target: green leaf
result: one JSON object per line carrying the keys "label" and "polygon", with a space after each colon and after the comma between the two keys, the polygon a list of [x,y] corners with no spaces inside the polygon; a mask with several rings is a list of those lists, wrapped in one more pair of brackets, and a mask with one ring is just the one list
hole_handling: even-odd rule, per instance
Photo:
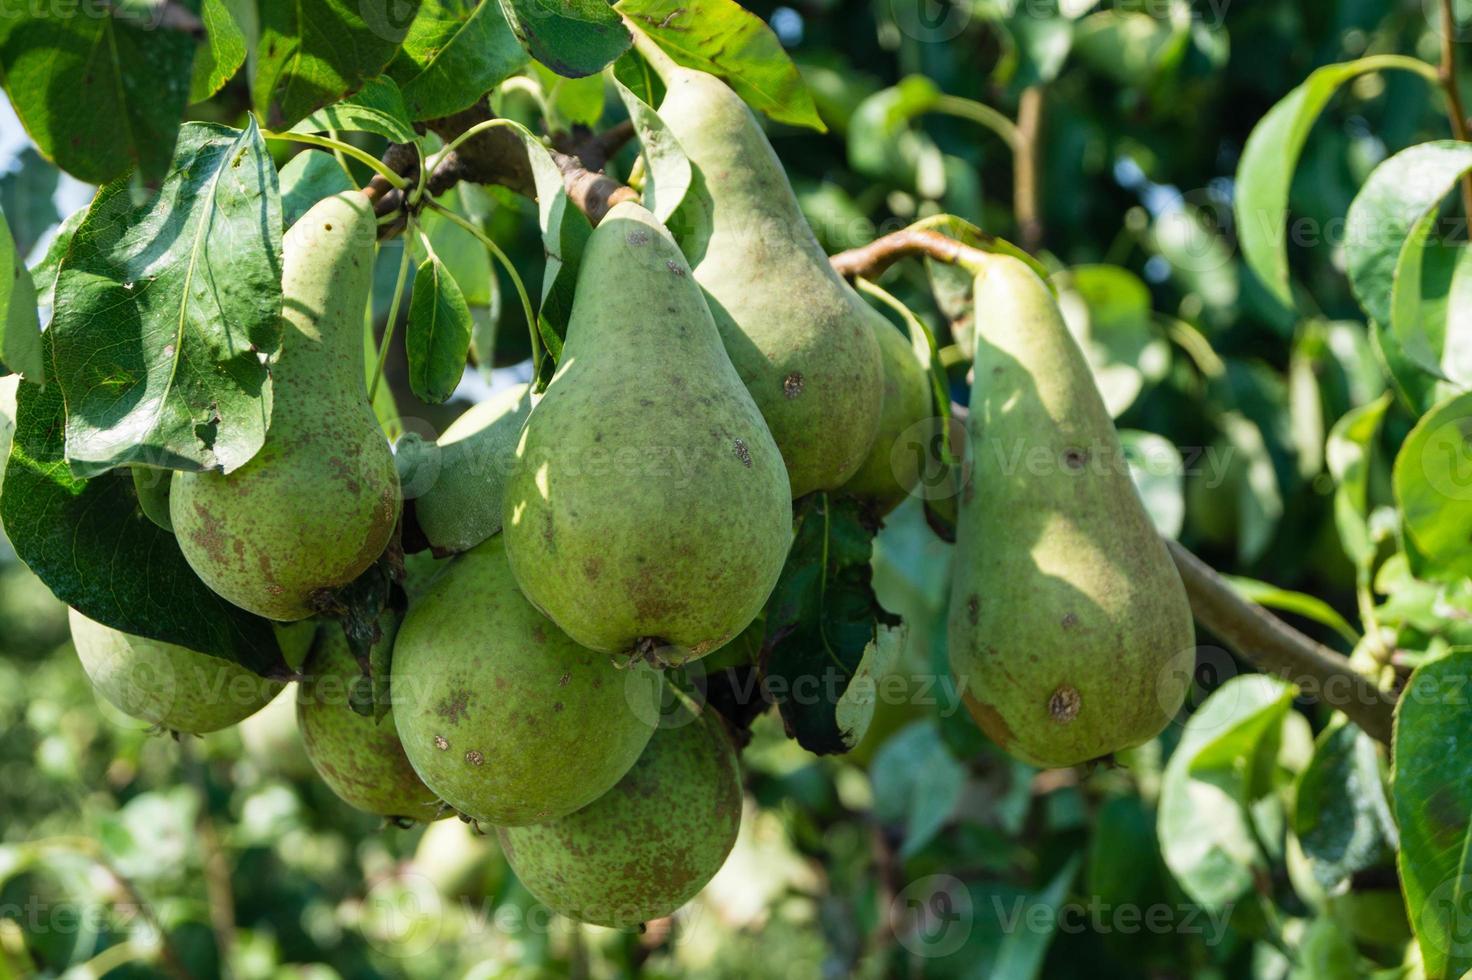
{"label": "green leaf", "polygon": [[1175,539],[1179,534],[1185,518],[1185,504],[1183,488],[1184,462],[1175,445],[1163,437],[1152,433],[1133,430],[1119,430],[1119,437],[1132,479],[1157,531],[1164,536]]}
{"label": "green leaf", "polygon": [[474,105],[482,96],[526,64],[527,56],[513,33],[497,0],[423,0],[417,17],[411,25],[400,51],[386,71],[399,84],[411,119],[418,120],[448,116]]}
{"label": "green leaf", "polygon": [[1313,620],[1334,630],[1352,646],[1358,642],[1360,637],[1350,624],[1329,604],[1314,596],[1281,588],[1259,580],[1238,576],[1224,576],[1234,589],[1246,599],[1263,606],[1299,615]]}
{"label": "green leaf", "polygon": [[1161,785],[1158,833],[1165,862],[1180,885],[1195,901],[1209,909],[1221,909],[1250,893],[1258,876],[1267,873],[1268,858],[1259,845],[1251,809],[1272,787],[1262,773],[1275,763],[1284,721],[1295,693],[1293,687],[1268,675],[1252,674],[1232,678],[1211,694],[1186,723],[1181,739],[1169,760]]}
{"label": "green leaf", "polygon": [[766,681],[786,726],[801,746],[816,754],[845,753],[857,743],[857,729],[840,724],[838,709],[845,692],[863,673],[863,659],[878,636],[878,626],[897,622],[880,607],[871,587],[873,532],[862,525],[857,502],[813,493],[799,510],[796,539],[766,609]]}
{"label": "green leaf", "polygon": [[460,288],[437,257],[432,256],[420,265],[415,275],[405,338],[411,388],[417,397],[430,404],[438,404],[447,400],[458,385],[464,373],[470,342],[472,323],[470,311]]}
{"label": "green leaf", "polygon": [[1337,485],[1334,506],[1334,516],[1341,543],[1348,557],[1366,575],[1375,559],[1376,545],[1369,528],[1369,468],[1375,443],[1390,400],[1388,393],[1370,403],[1351,409],[1332,428],[1326,446],[1326,464]]}
{"label": "green leaf", "polygon": [[[1034,978],[1040,976],[1046,952],[1059,926],[1059,911],[1068,895],[1073,881],[1083,860],[1083,854],[1075,854],[1040,893],[1028,896],[1024,909],[1018,910],[1029,927],[1011,930],[1003,938],[991,976],[1013,978]],[[1039,924],[1039,910],[1046,912],[1046,925]]]}
{"label": "green leaf", "polygon": [[643,205],[662,222],[667,221],[684,200],[693,180],[693,171],[688,159],[678,142],[667,130],[654,109],[616,77],[614,82],[640,140],[647,173],[643,189]]}
{"label": "green leaf", "polygon": [[48,307],[53,306],[53,296],[57,275],[75,232],[85,218],[88,209],[84,207],[71,214],[58,226],[55,234],[40,261],[30,270],[37,293],[39,304]]}
{"label": "green leaf", "polygon": [[916,189],[923,197],[938,198],[946,191],[941,151],[927,134],[909,125],[913,119],[932,110],[941,95],[934,82],[922,75],[911,75],[901,80],[898,84],[875,93],[862,101],[849,119],[847,146],[850,165],[855,171],[876,179],[893,181]]}
{"label": "green leaf", "polygon": [[630,48],[631,38],[621,19],[603,0],[499,0],[501,9],[515,36],[532,57],[558,74],[572,78],[596,74]]}
{"label": "green leaf", "polygon": [[1074,29],[1073,50],[1083,62],[1121,85],[1144,86],[1162,66],[1163,56],[1169,53],[1172,41],[1177,35],[1171,24],[1137,10],[1112,9],[1098,12],[1082,19]]}
{"label": "green leaf", "polygon": [[1472,392],[1446,399],[1421,418],[1399,449],[1392,472],[1395,497],[1403,517],[1409,552],[1413,549],[1412,569],[1416,577],[1436,581],[1452,581],[1472,575],[1472,487]]}
{"label": "green leaf", "polygon": [[1059,301],[1069,327],[1085,353],[1110,416],[1118,418],[1137,398],[1147,381],[1161,381],[1169,367],[1170,351],[1167,341],[1154,330],[1149,289],[1136,275],[1126,269],[1108,265],[1078,265],[1059,277],[1064,288],[1060,290]]}
{"label": "green leaf", "polygon": [[[1440,322],[1431,323],[1423,306],[1423,263],[1428,235],[1439,216],[1440,202],[1455,188],[1461,176],[1472,169],[1472,145],[1444,139],[1411,147],[1385,160],[1370,175],[1352,203],[1345,224],[1345,251],[1347,270],[1357,299],[1371,319],[1390,326],[1405,354],[1433,375],[1444,376],[1444,356],[1459,356],[1469,336],[1452,337],[1453,328],[1460,323],[1468,333],[1464,311],[1472,285],[1472,276],[1455,277],[1461,247],[1453,250]],[[1472,373],[1460,380],[1472,381]]]}
{"label": "green leaf", "polygon": [[1466,929],[1466,910],[1472,897],[1472,774],[1468,770],[1468,691],[1472,689],[1472,652],[1461,651],[1424,664],[1415,671],[1396,709],[1392,787],[1395,817],[1400,831],[1398,866],[1404,895],[1428,980],[1459,980],[1472,966],[1472,940]]}
{"label": "green leaf", "polygon": [[244,132],[212,124],[189,123],[181,130],[176,160],[157,198],[135,207],[126,180],[102,187],[73,237],[58,276],[52,338],[54,379],[67,399],[66,454],[78,476],[92,476],[131,462],[172,469],[233,471],[251,459],[262,445],[269,418],[270,377],[260,355],[274,353],[280,341],[281,218],[274,164],[252,120]]}
{"label": "green leaf", "polygon": [[246,0],[202,0],[201,13],[205,34],[194,60],[189,99],[191,104],[205,101],[220,91],[246,61],[247,42],[240,23],[247,18],[254,20],[255,12]]}
{"label": "green leaf", "polygon": [[0,209],[4,212],[19,255],[24,258],[30,255],[33,249],[62,218],[55,205],[55,194],[58,187],[60,173],[55,166],[41,157],[30,145],[20,149],[11,164],[9,172],[0,177]]}
{"label": "green leaf", "polygon": [[1311,864],[1316,878],[1327,891],[1336,891],[1356,873],[1390,862],[1398,837],[1374,741],[1353,724],[1340,718],[1318,737],[1313,757],[1299,778],[1294,796],[1293,830]]}
{"label": "green leaf", "polygon": [[1401,69],[1425,75],[1429,66],[1412,58],[1395,55],[1380,55],[1320,68],[1273,107],[1257,124],[1247,140],[1236,172],[1235,215],[1238,239],[1246,262],[1270,292],[1284,306],[1293,307],[1288,275],[1286,235],[1287,204],[1293,173],[1313,124],[1339,86],[1366,72]]}
{"label": "green leaf", "polygon": [[281,204],[283,229],[288,229],[315,204],[328,196],[352,189],[352,182],[332,153],[307,148],[293,157],[281,169],[278,176]]}
{"label": "green leaf", "polygon": [[885,741],[877,751],[870,769],[874,796],[874,818],[884,823],[902,826],[904,830],[902,856],[914,855],[933,840],[950,817],[960,799],[966,780],[965,768],[951,755],[941,738],[936,723],[930,719],[911,723]]}
{"label": "green leaf", "polygon": [[[22,4],[0,17],[0,77],[28,134],[48,160],[85,182],[102,184],[136,167],[147,181],[167,170],[188,96],[196,41],[184,24],[161,22],[153,5],[145,0],[122,0],[65,17],[43,5]],[[181,0],[176,9],[192,20],[197,0]]]}
{"label": "green leaf", "polygon": [[234,662],[263,675],[284,675],[286,666],[270,623],[221,599],[202,582],[187,563],[173,536],[150,521],[138,507],[130,475],[125,470],[86,481],[73,477],[63,456],[63,417],[66,411],[59,385],[20,386],[14,440],[0,493],[0,519],[16,553],[57,597],[90,618],[125,632],[173,643]]}
{"label": "green leaf", "polygon": [[746,102],[775,121],[825,132],[826,128],[797,69],[767,24],[732,0],[620,0],[614,6],[680,65],[711,73],[725,80]]}
{"label": "green leaf", "polygon": [[384,69],[396,53],[419,6],[417,0],[260,0],[260,36],[256,48],[252,100],[273,129],[288,129],[319,108],[346,99]]}
{"label": "green leaf", "polygon": [[[428,209],[421,215],[420,226],[429,239],[435,255],[439,257],[448,273],[455,281],[468,305],[472,307],[490,307],[496,299],[497,283],[490,255],[484,244],[466,229],[433,210]],[[456,195],[448,195],[439,202],[452,209],[456,202]],[[475,224],[474,218],[466,218]]]}
{"label": "green leaf", "polygon": [[400,90],[393,80],[386,76],[378,76],[367,81],[361,89],[351,97],[319,110],[292,128],[297,132],[356,131],[375,133],[397,143],[411,143],[417,138]]}
{"label": "green leaf", "polygon": [[41,384],[45,382],[45,363],[42,353],[40,326],[38,314],[36,289],[11,236],[4,214],[0,212],[0,310],[5,312],[4,320],[0,320],[0,374],[11,372],[20,374],[32,383]]}
{"label": "green leaf", "polygon": [[557,74],[534,61],[531,66],[532,72],[542,89],[544,103],[548,112],[548,127],[552,132],[569,131],[575,126],[594,127],[603,115],[605,100],[605,87],[602,75],[598,74],[577,78],[567,78]]}

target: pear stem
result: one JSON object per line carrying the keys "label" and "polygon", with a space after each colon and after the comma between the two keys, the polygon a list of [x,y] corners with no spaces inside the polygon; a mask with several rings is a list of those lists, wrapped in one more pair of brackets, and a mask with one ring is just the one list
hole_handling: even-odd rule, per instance
{"label": "pear stem", "polygon": [[517,292],[529,327],[530,345],[533,364],[533,377],[540,377],[542,364],[542,348],[538,333],[537,320],[524,284],[513,264],[505,253],[489,236],[464,217],[429,198],[425,202],[430,208],[475,236],[492,254],[502,266],[510,277]]}
{"label": "pear stem", "polygon": [[858,277],[875,280],[894,263],[906,257],[927,257],[945,264],[960,266],[974,272],[986,263],[990,253],[932,230],[916,228],[907,228],[882,236],[866,245],[838,253],[830,258],[831,265],[843,278],[852,279]]}
{"label": "pear stem", "polygon": [[[379,348],[376,366],[369,389],[368,399],[370,404],[375,400],[378,387],[383,375],[388,353],[395,329],[397,317],[404,291],[413,243],[411,236],[406,235],[402,241],[403,250],[396,281],[395,288],[382,341]],[[415,223],[411,217],[410,231]]]}
{"label": "pear stem", "polygon": [[1203,625],[1258,668],[1310,689],[1319,700],[1342,712],[1369,736],[1387,745],[1391,744],[1395,698],[1349,667],[1345,657],[1305,635],[1256,604],[1242,597],[1224,578],[1176,541],[1165,541],[1185,585],[1194,616]]}

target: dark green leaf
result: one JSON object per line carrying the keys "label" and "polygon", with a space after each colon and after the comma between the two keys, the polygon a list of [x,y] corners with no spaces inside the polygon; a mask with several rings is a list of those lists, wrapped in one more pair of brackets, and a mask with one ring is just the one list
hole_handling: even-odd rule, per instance
{"label": "dark green leaf", "polygon": [[136,167],[146,180],[156,178],[168,168],[181,118],[189,96],[191,68],[197,43],[185,24],[159,17],[171,10],[193,21],[198,0],[184,0],[174,5],[154,5],[141,0],[126,0],[63,16],[41,4],[21,4],[0,17],[0,77],[30,137],[49,159],[81,180],[100,185]]}
{"label": "dark green leaf", "polygon": [[249,0],[202,0],[201,15],[205,30],[205,39],[200,44],[194,63],[189,102],[194,103],[205,101],[220,91],[245,62],[247,51],[246,37],[240,26],[241,16],[237,15],[237,10],[247,18],[254,19],[254,11],[246,6]]}
{"label": "dark green leaf", "polygon": [[448,399],[458,385],[464,373],[472,329],[471,313],[460,288],[439,259],[432,256],[420,265],[415,275],[405,338],[411,387],[417,397],[430,404],[438,404]]}
{"label": "dark green leaf", "polygon": [[279,344],[281,220],[275,169],[254,122],[243,132],[211,124],[189,124],[181,130],[178,156],[157,198],[135,207],[125,180],[102,187],[73,238],[58,275],[52,336],[55,380],[67,398],[66,455],[79,476],[95,475],[130,462],[175,469],[232,471],[247,462],[262,445],[269,418],[269,375],[260,355],[273,353]]}
{"label": "dark green leaf", "polygon": [[284,674],[286,667],[270,623],[234,606],[214,594],[189,567],[172,535],[156,526],[140,511],[128,473],[121,472],[83,481],[73,477],[63,457],[63,400],[59,386],[21,385],[14,440],[0,493],[0,520],[17,554],[60,599],[94,620],[129,633],[173,643],[240,664],[260,674]]}
{"label": "dark green leaf", "polygon": [[397,85],[390,77],[380,76],[368,80],[360,90],[349,98],[315,112],[292,129],[299,132],[356,131],[375,133],[397,143],[412,143],[417,137],[402,95]]}
{"label": "dark green leaf", "polygon": [[710,73],[724,79],[746,102],[775,121],[826,131],[801,75],[766,22],[731,0],[621,0],[614,6],[680,64]]}
{"label": "dark green leaf", "polygon": [[1472,690],[1472,652],[1463,651],[1426,663],[1416,670],[1397,707],[1394,741],[1393,802],[1400,833],[1399,869],[1404,895],[1428,980],[1456,980],[1472,967],[1472,939],[1466,931],[1466,910],[1472,897],[1472,776],[1467,770],[1468,692]]}
{"label": "dark green leaf", "polygon": [[603,0],[499,0],[501,9],[515,36],[531,56],[558,74],[572,78],[596,74],[630,48],[631,38],[621,19]]}
{"label": "dark green leaf", "polygon": [[841,724],[838,707],[850,685],[864,673],[863,658],[879,636],[879,626],[897,622],[879,606],[871,585],[873,532],[862,523],[857,502],[815,493],[799,508],[797,537],[767,608],[764,675],[788,729],[805,749],[823,755],[851,750],[861,732]]}
{"label": "dark green leaf", "polygon": [[875,819],[904,827],[904,856],[920,851],[938,834],[959,802],[966,780],[966,770],[947,750],[934,721],[926,720],[912,723],[887,740],[876,752],[871,770],[873,785]]}
{"label": "dark green leaf", "polygon": [[1390,862],[1398,837],[1385,787],[1375,743],[1355,725],[1341,720],[1319,736],[1314,756],[1298,780],[1293,828],[1318,880],[1326,890],[1336,891],[1354,874]]}
{"label": "dark green leaf", "polygon": [[59,172],[54,165],[44,159],[29,146],[25,146],[16,156],[11,170],[0,177],[0,209],[4,212],[21,260],[28,258],[32,250],[61,219],[54,200],[59,180]]}
{"label": "dark green leaf", "polygon": [[358,91],[368,79],[380,73],[394,57],[419,6],[417,0],[260,0],[260,37],[257,45],[252,96],[256,108],[274,129],[289,128],[319,108],[343,100]]}
{"label": "dark green leaf", "polygon": [[424,0],[399,53],[389,65],[388,74],[398,82],[411,118],[417,120],[447,116],[467,108],[525,64],[528,58],[515,38],[497,0]]}

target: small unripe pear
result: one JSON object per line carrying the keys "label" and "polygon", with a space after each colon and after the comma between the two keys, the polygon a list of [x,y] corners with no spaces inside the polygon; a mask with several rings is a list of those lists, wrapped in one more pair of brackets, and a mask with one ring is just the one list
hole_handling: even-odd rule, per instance
{"label": "small unripe pear", "polygon": [[939,421],[936,417],[930,377],[909,340],[876,310],[869,317],[882,357],[884,369],[883,405],[877,434],[872,447],[859,469],[843,487],[843,492],[869,502],[878,516],[887,514],[900,504],[921,479],[925,465],[925,454],[930,452],[932,436],[939,431]]}
{"label": "small unripe pear", "polygon": [[[333,624],[324,628],[305,666],[297,704],[297,721],[307,753],[320,777],[336,795],[355,808],[381,816],[428,821],[441,817],[439,799],[418,777],[404,752],[395,725],[392,709],[381,719],[355,712],[350,702],[354,687],[363,674],[342,630]],[[393,642],[390,635],[379,642]]]}
{"label": "small unripe pear", "polygon": [[723,722],[709,710],[695,718],[687,712],[671,717],[652,739],[637,763],[614,788],[583,809],[559,820],[533,826],[498,829],[503,851],[517,876],[536,897],[557,912],[588,923],[625,929],[673,913],[697,894],[719,870],[733,847],[740,825],[742,797],[738,759]]}
{"label": "small unripe pear", "polygon": [[96,622],[71,609],[70,623],[73,640],[84,670],[96,691],[121,711],[132,717],[182,733],[201,734],[228,728],[262,708],[282,689],[283,683],[263,678],[232,662],[172,644],[131,635]]}

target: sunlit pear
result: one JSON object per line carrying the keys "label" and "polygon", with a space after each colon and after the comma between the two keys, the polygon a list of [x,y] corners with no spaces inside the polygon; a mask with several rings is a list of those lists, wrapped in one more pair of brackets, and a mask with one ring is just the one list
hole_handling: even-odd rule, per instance
{"label": "sunlit pear", "polygon": [[948,632],[951,667],[970,712],[985,732],[1008,752],[1035,765],[1059,768],[1095,760],[1150,740],[1165,727],[1182,703],[1194,656],[1194,622],[1181,580],[1131,481],[1119,440],[1085,360],[1045,283],[1018,258],[992,256],[976,281],[977,338],[972,397],[968,419],[969,469],[960,508]]}

